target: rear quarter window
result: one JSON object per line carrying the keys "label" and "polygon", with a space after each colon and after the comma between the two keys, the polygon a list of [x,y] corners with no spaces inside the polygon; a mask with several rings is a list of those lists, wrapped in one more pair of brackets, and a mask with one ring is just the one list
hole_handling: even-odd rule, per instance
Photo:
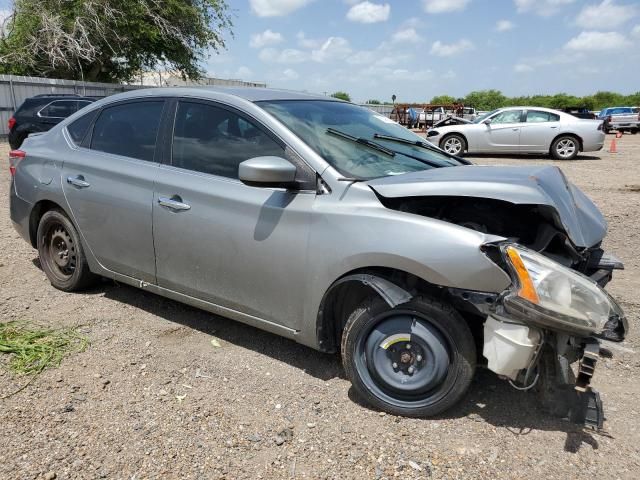
{"label": "rear quarter window", "polygon": [[67,130],[74,144],[81,145],[89,130],[89,129],[99,110],[96,109],[84,115],[73,122],[67,126]]}

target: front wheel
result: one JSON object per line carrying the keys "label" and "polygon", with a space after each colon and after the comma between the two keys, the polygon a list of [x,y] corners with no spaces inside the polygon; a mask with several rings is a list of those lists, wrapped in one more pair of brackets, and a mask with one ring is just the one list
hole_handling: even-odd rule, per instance
{"label": "front wheel", "polygon": [[446,152],[452,155],[459,156],[463,154],[467,148],[466,139],[460,135],[456,134],[452,134],[444,137],[440,143],[440,148]]}
{"label": "front wheel", "polygon": [[450,307],[425,297],[417,297],[406,303],[391,309],[382,299],[376,297],[368,300],[351,313],[344,330],[341,349],[344,368],[358,395],[369,404],[376,408],[394,415],[421,417],[434,416],[448,409],[460,400],[470,385],[475,370],[476,354],[474,339],[464,319]]}
{"label": "front wheel", "polygon": [[59,290],[68,291],[80,290],[89,286],[93,283],[96,277],[90,271],[83,250],[78,233],[68,217],[61,210],[50,210],[43,215],[39,223],[37,233],[37,245],[41,266],[52,285]]}
{"label": "front wheel", "polygon": [[571,160],[577,157],[579,150],[580,146],[578,141],[575,137],[569,136],[561,136],[554,141],[551,147],[551,154],[555,159],[560,160]]}

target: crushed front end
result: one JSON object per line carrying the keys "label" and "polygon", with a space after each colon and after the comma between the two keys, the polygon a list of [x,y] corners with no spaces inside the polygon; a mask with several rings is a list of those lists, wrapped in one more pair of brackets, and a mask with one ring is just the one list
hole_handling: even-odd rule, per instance
{"label": "crushed front end", "polygon": [[[628,330],[627,320],[621,308],[601,286],[611,278],[611,269],[622,267],[621,263],[611,257],[600,256],[602,263],[592,265],[593,276],[589,277],[523,246],[508,242],[485,245],[484,251],[495,263],[508,272],[512,280],[511,286],[481,307],[485,314],[483,354],[488,362],[488,368],[509,381],[511,385],[520,390],[536,389],[541,395],[544,405],[555,414],[568,418],[577,423],[601,429],[605,418],[599,393],[589,385],[599,359],[611,356],[611,351],[602,346],[602,340],[622,342]],[[577,374],[572,371],[571,364],[577,362]]]}

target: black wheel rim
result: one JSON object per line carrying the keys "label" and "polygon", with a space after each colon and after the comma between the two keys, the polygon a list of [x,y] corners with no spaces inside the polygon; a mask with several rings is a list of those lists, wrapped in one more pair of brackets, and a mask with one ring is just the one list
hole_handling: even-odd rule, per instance
{"label": "black wheel rim", "polygon": [[413,311],[392,310],[379,315],[369,328],[360,332],[356,341],[355,365],[359,375],[366,387],[378,398],[391,405],[409,408],[426,407],[436,403],[449,393],[457,377],[457,350],[451,337],[427,318],[424,314]]}
{"label": "black wheel rim", "polygon": [[63,282],[69,280],[73,275],[76,269],[77,263],[77,254],[76,245],[72,237],[65,227],[60,222],[56,222],[49,225],[41,239],[43,254],[43,259],[46,264],[48,271],[58,280]]}

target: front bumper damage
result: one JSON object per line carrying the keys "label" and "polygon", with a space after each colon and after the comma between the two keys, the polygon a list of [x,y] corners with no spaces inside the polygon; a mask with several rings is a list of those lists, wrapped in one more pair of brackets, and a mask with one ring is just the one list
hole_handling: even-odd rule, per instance
{"label": "front bumper damage", "polygon": [[[487,360],[487,367],[519,390],[533,390],[538,394],[544,408],[554,415],[566,418],[575,423],[599,430],[603,428],[604,416],[603,406],[599,393],[590,385],[600,358],[611,358],[613,352],[602,343],[623,341],[628,330],[628,321],[619,307],[600,331],[591,331],[580,325],[571,324],[559,316],[546,315],[539,311],[527,308],[526,303],[513,298],[511,290],[495,295],[449,289],[451,297],[467,304],[473,304],[476,311],[485,316],[483,342],[483,355]],[[622,263],[613,256],[605,256],[591,279],[602,286],[602,279],[610,280],[612,270],[623,268]]]}

